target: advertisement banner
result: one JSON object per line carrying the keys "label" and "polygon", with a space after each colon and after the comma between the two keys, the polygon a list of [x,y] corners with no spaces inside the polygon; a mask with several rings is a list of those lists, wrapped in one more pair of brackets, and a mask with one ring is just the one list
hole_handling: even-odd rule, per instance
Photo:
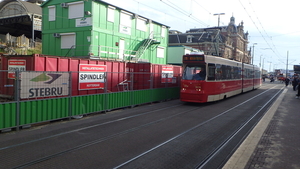
{"label": "advertisement banner", "polygon": [[69,95],[69,73],[56,73],[50,72],[52,73],[44,72],[21,72],[21,90],[20,95],[21,99],[30,98],[48,97],[57,96],[64,96]]}
{"label": "advertisement banner", "polygon": [[104,87],[105,81],[105,72],[107,72],[107,66],[105,65],[94,65],[84,64],[80,64],[79,67],[79,90],[101,89],[105,88]]}
{"label": "advertisement banner", "polygon": [[171,66],[162,66],[162,80],[161,78],[162,83],[175,83],[171,80],[173,80],[173,67]]}

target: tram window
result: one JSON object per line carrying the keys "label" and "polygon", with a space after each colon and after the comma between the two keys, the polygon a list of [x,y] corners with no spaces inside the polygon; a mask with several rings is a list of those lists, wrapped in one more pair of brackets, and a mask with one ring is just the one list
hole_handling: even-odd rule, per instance
{"label": "tram window", "polygon": [[245,69],[245,78],[249,78],[249,69]]}
{"label": "tram window", "polygon": [[216,76],[215,75],[216,79],[217,80],[221,80],[222,78],[221,79],[222,75],[222,71],[221,66],[220,64],[216,64],[216,74],[215,72]]}
{"label": "tram window", "polygon": [[215,64],[209,63],[208,66],[208,75],[207,79],[210,80],[215,80],[216,79],[215,74],[216,76],[216,68]]}
{"label": "tram window", "polygon": [[225,80],[227,77],[227,72],[226,67],[227,66],[223,65],[221,67],[221,73],[222,71],[221,78],[223,80]]}
{"label": "tram window", "polygon": [[251,70],[250,69],[246,69],[246,78],[251,78]]}
{"label": "tram window", "polygon": [[231,66],[226,66],[226,79],[232,79],[232,70]]}
{"label": "tram window", "polygon": [[203,66],[186,66],[184,70],[183,77],[181,77],[185,80],[205,80],[206,75],[205,70],[205,65],[201,65]]}
{"label": "tram window", "polygon": [[233,67],[233,79],[238,79],[239,70],[238,67]]}
{"label": "tram window", "polygon": [[259,70],[255,70],[255,78],[260,78],[260,71]]}

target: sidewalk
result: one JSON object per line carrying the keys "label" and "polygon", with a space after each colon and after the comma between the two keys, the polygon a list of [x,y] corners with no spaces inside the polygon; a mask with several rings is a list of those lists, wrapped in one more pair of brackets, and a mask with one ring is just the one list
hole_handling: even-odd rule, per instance
{"label": "sidewalk", "polygon": [[274,104],[257,125],[238,149],[232,156],[224,166],[223,169],[300,169],[300,99],[295,99],[296,92],[289,85],[278,98]]}

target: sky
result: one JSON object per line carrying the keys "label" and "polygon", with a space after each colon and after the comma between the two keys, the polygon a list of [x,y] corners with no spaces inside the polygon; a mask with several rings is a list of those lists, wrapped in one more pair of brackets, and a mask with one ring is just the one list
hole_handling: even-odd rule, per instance
{"label": "sky", "polygon": [[227,26],[232,16],[235,17],[236,26],[244,21],[244,31],[249,33],[249,38],[248,51],[254,47],[254,58],[253,63],[268,71],[272,71],[275,69],[285,69],[293,70],[293,65],[300,65],[300,23],[297,18],[300,2],[296,0],[275,1],[275,0],[191,0],[102,0],[104,1],[160,23],[170,26],[170,30],[176,30],[184,32],[192,28],[201,28],[218,26],[218,15],[213,14],[226,13],[220,16],[219,26]]}

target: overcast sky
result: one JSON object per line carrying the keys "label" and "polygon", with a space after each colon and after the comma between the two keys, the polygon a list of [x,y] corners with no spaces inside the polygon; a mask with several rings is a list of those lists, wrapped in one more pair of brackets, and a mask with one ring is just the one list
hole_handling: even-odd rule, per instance
{"label": "overcast sky", "polygon": [[264,64],[264,69],[268,70],[279,69],[285,69],[288,62],[288,69],[293,69],[294,64],[300,64],[300,53],[299,49],[300,45],[300,23],[297,18],[300,2],[296,0],[277,1],[273,0],[192,0],[102,0],[109,3],[128,10],[171,27],[170,30],[177,30],[184,32],[192,28],[201,28],[218,26],[218,16],[213,15],[217,13],[226,13],[220,16],[220,26],[224,26],[228,25],[231,16],[234,16],[236,25],[244,21],[244,30],[249,32],[249,43],[248,48],[252,47],[256,43],[254,46],[254,64],[258,66]]}

